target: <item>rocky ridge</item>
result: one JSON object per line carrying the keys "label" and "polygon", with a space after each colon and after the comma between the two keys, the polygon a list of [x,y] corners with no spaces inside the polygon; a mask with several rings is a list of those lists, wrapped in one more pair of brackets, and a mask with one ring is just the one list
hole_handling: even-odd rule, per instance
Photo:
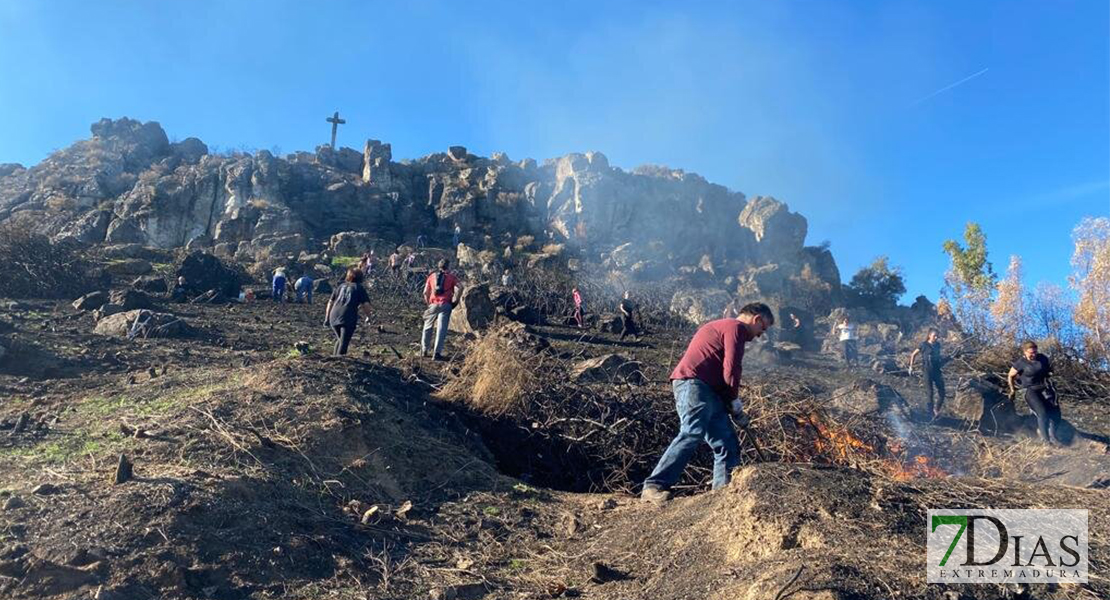
{"label": "rocky ridge", "polygon": [[60,150],[36,166],[0,165],[0,222],[30,227],[57,240],[67,239],[88,245],[134,244],[163,249],[189,247],[255,266],[258,273],[299,256],[319,254],[338,233],[351,232],[386,247],[412,242],[418,236],[446,240],[457,223],[468,246],[502,256],[507,248],[556,249],[550,263],[565,268],[570,260],[597,263],[642,282],[674,278],[688,287],[709,291],[710,307],[678,301],[697,320],[717,310],[722,297],[739,301],[762,299],[780,305],[788,298],[801,298],[814,312],[826,312],[837,303],[841,276],[828,249],[805,246],[807,220],[772,197],[747,197],[691,173],[654,165],[628,171],[612,166],[601,152],[574,153],[539,163],[532,159],[512,161],[503,153],[481,158],[458,146],[414,160],[394,161],[390,144],[368,139],[362,151],[326,146],[278,157],[269,152],[214,154],[196,137],[172,143],[158,123],[103,119],[91,126],[92,137]]}

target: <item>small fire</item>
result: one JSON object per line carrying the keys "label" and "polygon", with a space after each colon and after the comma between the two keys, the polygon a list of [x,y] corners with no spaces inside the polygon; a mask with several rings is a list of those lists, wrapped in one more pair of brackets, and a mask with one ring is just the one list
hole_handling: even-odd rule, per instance
{"label": "small fire", "polygon": [[895,480],[902,481],[919,478],[943,478],[948,476],[948,473],[943,469],[932,464],[929,458],[923,455],[918,455],[911,461],[903,463],[896,461],[889,461],[883,466],[887,471]]}
{"label": "small fire", "polygon": [[858,437],[846,428],[827,425],[817,413],[811,413],[805,418],[795,417],[796,424],[804,428],[812,428],[817,434],[813,442],[813,455],[806,458],[812,460],[817,459],[840,465],[854,465],[864,461],[879,461],[881,469],[896,480],[903,481],[919,478],[942,478],[948,475],[945,470],[933,464],[927,456],[919,455],[904,458],[905,450],[902,444],[896,440],[885,444],[881,439],[870,443]]}

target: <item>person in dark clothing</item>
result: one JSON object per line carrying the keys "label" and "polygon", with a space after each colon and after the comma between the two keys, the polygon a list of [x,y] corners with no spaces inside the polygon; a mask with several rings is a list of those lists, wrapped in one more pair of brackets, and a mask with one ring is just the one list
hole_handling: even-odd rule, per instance
{"label": "person in dark clothing", "polygon": [[[908,373],[912,375],[916,357],[920,354],[922,358],[922,371],[924,376],[928,402],[928,414],[933,419],[939,418],[945,399],[945,386],[941,371],[943,362],[941,358],[941,345],[938,338],[938,330],[930,329],[926,339],[910,356]],[[937,400],[934,405],[934,387],[937,393]]]}
{"label": "person in dark clothing", "polygon": [[638,307],[630,298],[630,292],[625,291],[623,297],[618,306],[620,311],[622,328],[619,338],[622,342],[629,335],[639,338],[640,332],[634,320],[634,313]]}
{"label": "person in dark clothing", "polygon": [[186,285],[186,280],[184,276],[179,276],[171,294],[171,301],[177,303],[184,303],[188,301],[188,289]]}
{"label": "person in dark clothing", "polygon": [[740,465],[739,439],[729,419],[730,413],[742,428],[748,423],[739,394],[745,343],[760,337],[774,322],[774,315],[766,304],[752,303],[741,307],[739,317],[714,320],[700,327],[670,377],[681,429],[666,450],[651,474],[644,483],[641,499],[662,503],[670,498],[670,489],[679,479],[688,462],[703,441],[712,447],[714,458],[712,488],[718,489],[728,484],[732,469]]}
{"label": "person in dark clothing", "polygon": [[327,304],[325,315],[325,326],[331,327],[335,334],[336,340],[333,356],[345,355],[358,323],[358,314],[360,310],[368,319],[371,313],[368,294],[362,285],[365,276],[363,272],[356,268],[351,268],[347,272],[344,282],[338,285],[334,290]]}
{"label": "person in dark clothing", "polygon": [[1014,381],[1018,380],[1026,401],[1030,408],[1036,415],[1038,423],[1038,436],[1044,443],[1061,443],[1057,436],[1061,419],[1061,412],[1054,386],[1049,378],[1052,374],[1052,367],[1046,356],[1039,353],[1036,343],[1032,341],[1027,341],[1022,344],[1022,356],[1012,364],[1007,379],[1011,398],[1015,396]]}

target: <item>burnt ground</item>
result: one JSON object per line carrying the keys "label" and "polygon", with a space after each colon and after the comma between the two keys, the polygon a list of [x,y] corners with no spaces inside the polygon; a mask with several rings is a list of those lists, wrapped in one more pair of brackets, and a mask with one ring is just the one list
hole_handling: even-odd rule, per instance
{"label": "burnt ground", "polygon": [[[94,335],[92,317],[58,301],[20,301],[0,316],[0,336],[10,350],[0,369],[0,596],[15,598],[526,598],[573,596],[596,598],[828,598],[941,597],[953,589],[963,598],[1017,597],[1007,590],[984,587],[946,588],[924,585],[920,536],[926,507],[1070,506],[1091,509],[1094,573],[1104,574],[1108,511],[1105,403],[1064,404],[1065,415],[1081,433],[1067,449],[1046,449],[1025,434],[983,437],[951,414],[932,424],[911,417],[902,452],[929,456],[946,477],[891,479],[857,464],[757,463],[753,451],[730,489],[704,494],[706,454],[700,455],[674,502],[662,507],[643,505],[627,492],[598,490],[596,485],[518,468],[550,460],[526,433],[514,436],[512,448],[494,438],[508,426],[434,393],[460,366],[468,341],[452,332],[447,364],[417,359],[420,306],[410,298],[378,291],[372,323],[359,325],[349,358],[330,359],[331,333],[320,325],[324,305],[166,305],[196,329],[187,339],[128,340]],[[925,402],[919,383],[905,376],[843,369],[830,356],[804,355],[791,365],[760,363],[754,352],[745,367],[748,384],[768,403],[802,390],[817,401],[865,377],[892,386],[918,410]],[[615,335],[554,325],[534,328],[561,361],[623,351],[641,362],[648,382],[629,391],[668,401],[667,376],[691,331],[656,328],[640,342],[619,342]],[[1105,580],[1093,577],[1091,586],[1034,587],[1029,598],[1097,598],[1109,595]],[[112,482],[121,453],[134,465],[134,479],[118,485]],[[761,440],[769,422],[755,420]],[[623,480],[642,478],[638,465]]]}

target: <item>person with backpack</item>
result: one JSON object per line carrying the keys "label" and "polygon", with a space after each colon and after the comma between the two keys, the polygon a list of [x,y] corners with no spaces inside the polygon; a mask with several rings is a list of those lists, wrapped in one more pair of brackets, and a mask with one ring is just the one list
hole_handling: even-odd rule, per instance
{"label": "person with backpack", "polygon": [[331,327],[336,337],[333,356],[345,355],[358,323],[358,314],[360,310],[368,319],[371,313],[368,294],[362,284],[365,277],[364,273],[356,268],[351,268],[346,272],[345,280],[334,289],[326,307],[325,316],[325,326]]}
{"label": "person with backpack", "polygon": [[442,352],[448,329],[452,310],[457,304],[462,293],[456,276],[448,271],[449,261],[445,258],[439,261],[437,270],[428,275],[423,293],[424,299],[428,307],[423,315],[423,325],[421,341],[421,357],[427,357],[429,349],[432,344],[432,330],[435,329],[435,340],[433,350],[433,360],[443,360]]}

